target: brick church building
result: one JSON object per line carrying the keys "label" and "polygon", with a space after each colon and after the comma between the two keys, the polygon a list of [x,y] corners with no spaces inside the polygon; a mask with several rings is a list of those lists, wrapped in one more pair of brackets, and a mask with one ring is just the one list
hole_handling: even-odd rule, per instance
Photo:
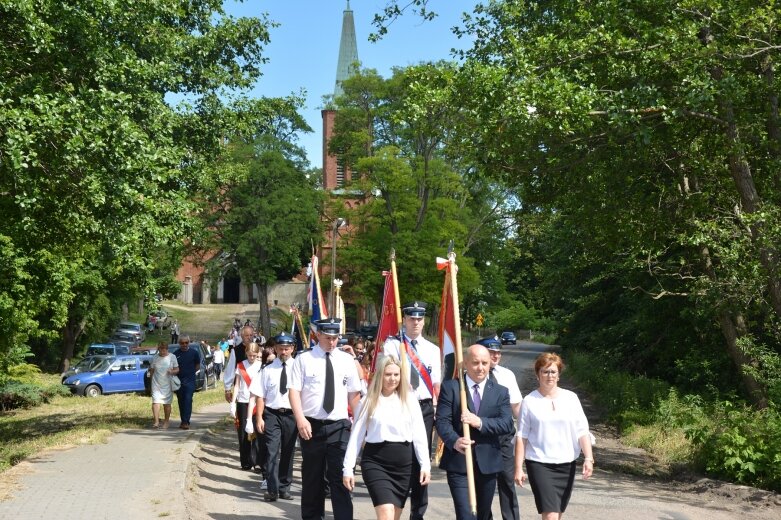
{"label": "brick church building", "polygon": [[[219,280],[209,280],[200,261],[194,258],[186,258],[177,273],[177,279],[182,283],[178,301],[190,304],[213,303],[257,303],[257,291],[255,287],[242,281],[237,270],[230,268],[222,273]],[[337,198],[347,207],[353,207],[364,200],[362,194],[347,191],[343,188],[352,178],[350,170],[342,165],[337,157],[329,153],[328,144],[333,134],[336,110],[326,109],[321,111],[322,117],[323,188],[332,197]],[[348,0],[343,15],[339,54],[334,92],[334,98],[342,94],[341,83],[352,75],[358,62],[357,43],[353,14]],[[269,290],[270,304],[286,309],[294,302],[305,303],[308,288],[307,273],[305,268],[295,279],[275,283]],[[335,215],[328,223],[327,232],[317,253],[320,260],[322,289],[325,293],[330,290],[333,224],[337,220]],[[376,314],[372,306],[360,308],[346,300],[345,304],[348,330],[362,324],[377,323]],[[340,231],[340,235],[349,235],[349,222],[347,228]]]}

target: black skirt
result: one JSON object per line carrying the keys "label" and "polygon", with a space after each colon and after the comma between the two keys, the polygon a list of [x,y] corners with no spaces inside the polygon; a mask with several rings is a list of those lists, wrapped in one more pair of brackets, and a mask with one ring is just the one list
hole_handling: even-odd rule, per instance
{"label": "black skirt", "polygon": [[576,467],[575,461],[568,463],[548,463],[526,460],[526,468],[538,513],[549,512],[565,512],[572,492]]}
{"label": "black skirt", "polygon": [[412,479],[419,477],[411,475],[413,471],[414,451],[412,443],[408,442],[383,442],[381,443],[365,443],[361,457],[361,467],[363,480],[367,487],[374,507],[385,504],[391,504],[402,509],[406,502],[408,492],[412,484]]}

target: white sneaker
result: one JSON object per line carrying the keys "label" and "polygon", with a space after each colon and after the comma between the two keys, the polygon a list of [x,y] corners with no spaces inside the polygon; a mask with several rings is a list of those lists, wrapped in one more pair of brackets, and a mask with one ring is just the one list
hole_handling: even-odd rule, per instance
{"label": "white sneaker", "polygon": [[267,488],[267,479],[266,481],[265,479],[261,481],[260,488],[262,490],[266,490]]}

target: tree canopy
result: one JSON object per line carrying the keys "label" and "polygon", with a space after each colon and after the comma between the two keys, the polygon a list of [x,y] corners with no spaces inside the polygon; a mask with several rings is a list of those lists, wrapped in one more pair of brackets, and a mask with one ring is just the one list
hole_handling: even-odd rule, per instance
{"label": "tree canopy", "polygon": [[[197,192],[216,174],[215,161],[223,152],[219,139],[271,113],[257,101],[226,100],[223,90],[249,87],[259,75],[264,45],[269,42],[268,23],[264,18],[233,18],[225,16],[219,1],[198,0],[185,3],[163,0],[130,3],[44,0],[31,2],[1,0],[0,9],[0,153],[0,265],[0,358],[5,363],[16,363],[25,356],[28,337],[78,337],[83,331],[92,305],[104,308],[111,303],[101,297],[154,294],[154,249],[161,247],[179,248],[190,233],[198,207]],[[176,108],[165,98],[168,93],[189,94],[189,105]],[[67,341],[62,357],[67,360],[73,352]]]}

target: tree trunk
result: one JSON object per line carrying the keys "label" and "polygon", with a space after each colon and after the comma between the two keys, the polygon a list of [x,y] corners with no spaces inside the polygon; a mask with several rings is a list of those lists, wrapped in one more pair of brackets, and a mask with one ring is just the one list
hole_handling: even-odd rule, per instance
{"label": "tree trunk", "polygon": [[268,284],[264,282],[255,282],[258,289],[259,315],[259,329],[268,340],[272,334],[268,297]]}
{"label": "tree trunk", "polygon": [[[742,383],[752,402],[759,408],[767,408],[766,389],[749,373],[745,369],[745,365],[755,365],[757,360],[746,356],[738,345],[737,340],[746,333],[745,320],[741,312],[731,312],[726,308],[722,308],[718,311],[718,318],[728,355],[740,375]],[[718,281],[709,248],[703,244],[699,249],[705,274],[716,284]],[[690,189],[699,192],[698,178],[694,176],[690,179],[684,176],[679,184],[685,197],[690,196]]]}
{"label": "tree trunk", "polygon": [[61,329],[63,341],[62,345],[61,358],[58,368],[60,372],[64,372],[70,368],[71,361],[74,356],[75,346],[79,338],[83,332],[87,321],[83,319],[78,320],[70,316],[65,326]]}

